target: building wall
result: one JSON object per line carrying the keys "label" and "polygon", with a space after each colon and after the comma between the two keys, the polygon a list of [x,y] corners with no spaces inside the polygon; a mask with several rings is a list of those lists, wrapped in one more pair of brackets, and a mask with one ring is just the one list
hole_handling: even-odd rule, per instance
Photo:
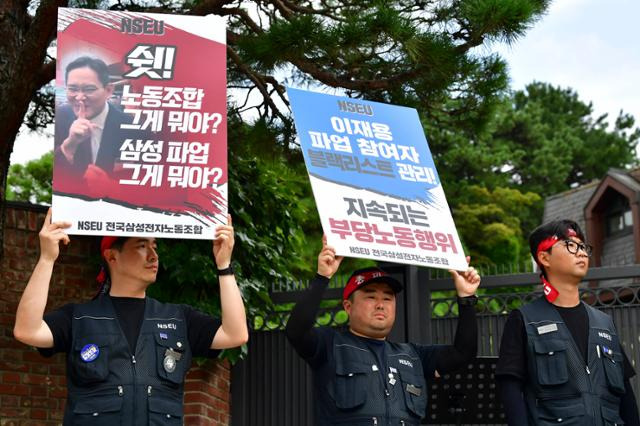
{"label": "building wall", "polygon": [[634,264],[635,262],[635,252],[633,234],[629,233],[618,237],[606,238],[603,242],[603,253],[601,261],[601,266],[614,266]]}
{"label": "building wall", "polygon": [[[50,358],[44,358],[34,349],[16,341],[12,333],[17,305],[39,255],[39,244],[38,233],[45,216],[46,208],[29,204],[9,203],[4,232],[4,253],[0,261],[0,361],[0,425],[5,426],[30,425],[61,425],[66,397],[66,386],[64,354],[58,354]],[[230,421],[230,368],[226,361],[210,360],[200,366],[194,365],[188,374],[185,389],[185,425],[228,425]],[[47,310],[72,302],[78,302],[90,299],[96,293],[95,278],[97,270],[97,260],[95,255],[99,250],[99,238],[72,236],[72,243],[63,249],[54,269],[48,298]]]}

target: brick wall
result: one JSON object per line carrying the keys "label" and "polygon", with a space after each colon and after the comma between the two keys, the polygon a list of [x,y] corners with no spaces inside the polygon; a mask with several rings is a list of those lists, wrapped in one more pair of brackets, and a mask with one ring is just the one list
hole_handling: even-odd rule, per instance
{"label": "brick wall", "polygon": [[[61,425],[66,397],[64,354],[59,354],[49,359],[43,357],[34,349],[14,340],[12,333],[17,305],[39,255],[38,232],[44,219],[46,208],[23,203],[8,203],[4,234],[4,254],[0,261],[0,426],[35,425]],[[200,367],[194,364],[187,377],[185,400],[185,425],[227,425],[230,421],[230,372],[228,362],[208,361]],[[71,302],[78,302],[90,299],[95,293],[95,277],[97,268],[94,254],[98,252],[99,238],[71,236],[72,243],[63,249],[54,269],[49,295],[47,310]]]}

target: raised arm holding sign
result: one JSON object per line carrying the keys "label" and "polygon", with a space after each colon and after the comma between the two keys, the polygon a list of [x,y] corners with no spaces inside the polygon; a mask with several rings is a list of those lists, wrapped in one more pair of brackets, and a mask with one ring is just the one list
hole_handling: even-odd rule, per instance
{"label": "raised arm holding sign", "polygon": [[316,425],[343,424],[418,424],[427,412],[427,380],[459,368],[476,355],[477,328],[474,306],[476,299],[475,293],[480,283],[480,277],[472,266],[461,272],[451,271],[458,298],[460,316],[453,345],[427,345],[388,342],[387,337],[395,321],[396,295],[404,286],[380,268],[370,268],[354,271],[348,281],[343,293],[343,307],[349,317],[349,331],[341,332],[329,327],[315,327],[315,321],[322,297],[331,277],[337,272],[342,259],[323,237],[323,245],[318,258],[318,271],[309,288],[294,308],[286,326],[287,337],[298,353],[312,368],[314,392],[316,397],[314,418]]}
{"label": "raised arm holding sign", "polygon": [[212,250],[218,270],[222,319],[214,318],[187,305],[163,303],[146,296],[146,290],[156,279],[159,263],[156,238],[138,237],[103,237],[100,251],[107,269],[98,276],[104,287],[91,302],[68,304],[44,315],[54,263],[59,255],[59,243],[69,244],[70,240],[65,231],[71,224],[64,222],[52,222],[50,209],[40,232],[41,254],[18,305],[14,334],[17,340],[37,347],[45,357],[60,352],[66,353],[68,397],[64,420],[65,425],[92,423],[98,421],[115,425],[181,423],[183,412],[182,402],[185,378],[193,356],[216,357],[221,349],[239,346],[249,340],[244,305],[230,265],[234,242],[234,231],[231,224],[218,227]]}

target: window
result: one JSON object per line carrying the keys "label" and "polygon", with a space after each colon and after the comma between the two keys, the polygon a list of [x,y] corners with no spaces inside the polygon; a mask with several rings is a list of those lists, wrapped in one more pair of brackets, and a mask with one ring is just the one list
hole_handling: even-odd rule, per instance
{"label": "window", "polygon": [[620,194],[616,194],[616,195],[611,202],[608,209],[605,214],[605,235],[608,237],[624,233],[630,232],[633,226],[633,219],[630,206],[628,200]]}

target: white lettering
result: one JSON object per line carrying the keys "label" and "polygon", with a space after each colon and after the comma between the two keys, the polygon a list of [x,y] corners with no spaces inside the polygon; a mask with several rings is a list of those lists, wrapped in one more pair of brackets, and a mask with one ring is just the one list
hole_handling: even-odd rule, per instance
{"label": "white lettering", "polygon": [[157,327],[160,329],[172,329],[177,330],[177,327],[175,323],[169,323],[165,324],[157,324]]}
{"label": "white lettering", "polygon": [[399,359],[399,363],[405,365],[409,366],[409,367],[413,368],[413,366],[411,362],[407,360],[401,359]]}
{"label": "white lettering", "polygon": [[610,341],[612,341],[612,337],[607,333],[603,332],[598,332],[598,336],[602,338],[606,339]]}

